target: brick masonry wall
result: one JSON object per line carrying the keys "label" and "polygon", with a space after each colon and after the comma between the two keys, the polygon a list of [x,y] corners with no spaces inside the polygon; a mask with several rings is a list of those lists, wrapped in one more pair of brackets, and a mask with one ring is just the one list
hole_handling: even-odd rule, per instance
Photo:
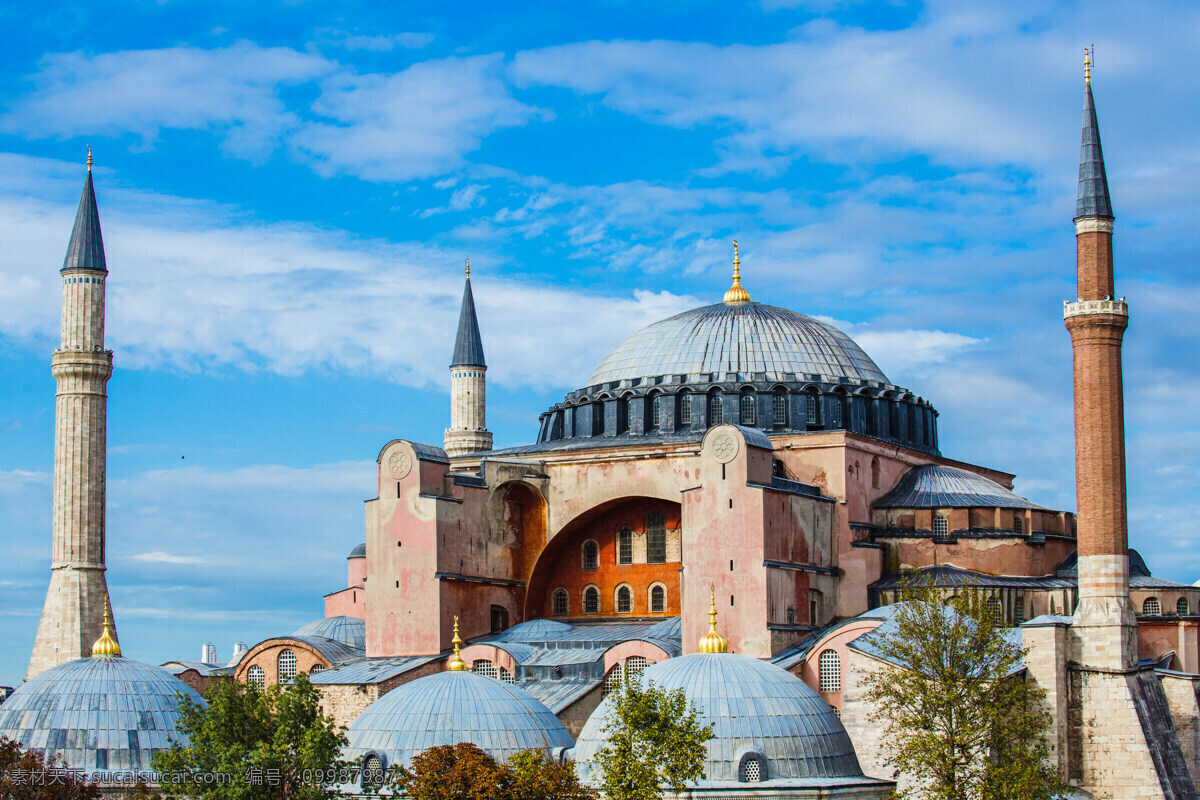
{"label": "brick masonry wall", "polygon": [[1085,300],[1095,300],[1114,296],[1113,264],[1111,232],[1097,230],[1077,233],[1078,297]]}

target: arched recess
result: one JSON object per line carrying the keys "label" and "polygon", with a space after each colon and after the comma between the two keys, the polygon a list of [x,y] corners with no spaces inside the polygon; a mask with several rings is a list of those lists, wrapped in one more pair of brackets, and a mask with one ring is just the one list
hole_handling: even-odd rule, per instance
{"label": "arched recess", "polygon": [[[633,606],[628,615],[637,617],[650,616],[648,588],[654,583],[662,583],[666,589],[666,612],[655,612],[654,616],[678,614],[680,601],[679,574],[681,559],[681,507],[680,502],[651,497],[626,496],[606,501],[577,516],[559,530],[537,556],[528,578],[523,619],[554,618],[552,598],[555,588],[564,587],[571,599],[568,617],[583,616],[583,610],[577,601],[585,585],[596,584],[603,598],[601,616],[610,616],[617,586],[623,583],[630,585]],[[650,563],[647,558],[647,529],[652,515],[660,515],[665,521],[667,544],[665,562]],[[623,527],[629,527],[633,536],[633,563],[621,563],[617,556],[618,535]],[[589,539],[597,541],[599,550],[599,570],[583,570],[580,555],[583,543]]]}
{"label": "arched recess", "polygon": [[[490,523],[498,544],[505,548],[499,552],[514,561],[511,574],[519,575],[521,580],[527,580],[532,570],[537,553],[543,549],[547,540],[548,519],[546,502],[538,489],[527,483],[519,481],[511,481],[500,485],[492,493],[489,502]],[[517,618],[516,608],[510,610],[510,618]]]}
{"label": "arched recess", "polygon": [[506,669],[512,675],[517,675],[517,665],[515,659],[508,653],[502,649],[493,645],[482,643],[467,646],[461,650],[461,658],[468,664],[472,664],[477,660],[489,661],[498,668]]}

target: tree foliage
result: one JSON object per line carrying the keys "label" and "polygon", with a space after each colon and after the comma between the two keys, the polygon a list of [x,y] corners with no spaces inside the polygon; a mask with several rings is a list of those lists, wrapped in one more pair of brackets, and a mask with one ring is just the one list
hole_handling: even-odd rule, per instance
{"label": "tree foliage", "polygon": [[332,785],[347,782],[341,779],[347,765],[339,759],[339,751],[346,743],[344,730],[320,712],[319,694],[303,673],[289,686],[273,686],[265,690],[231,680],[215,683],[207,694],[207,708],[185,697],[181,699],[179,729],[189,737],[189,747],[173,741],[171,748],[154,755],[153,766],[164,778],[160,790],[165,795],[211,800],[323,800],[338,796]]}
{"label": "tree foliage", "polygon": [[613,706],[603,729],[608,741],[594,758],[600,773],[602,791],[607,800],[660,800],[664,787],[676,792],[684,791],[687,784],[704,778],[705,743],[713,737],[712,725],[700,726],[699,710],[688,702],[682,689],[664,690],[647,681],[644,687],[637,678],[627,678],[617,692],[610,697]]}
{"label": "tree foliage", "polygon": [[571,766],[557,763],[541,751],[523,751],[510,758],[508,764],[501,764],[472,742],[434,747],[414,757],[410,768],[398,768],[392,782],[410,800],[594,800],[595,793],[581,786]]}
{"label": "tree foliage", "polygon": [[66,764],[56,756],[46,757],[38,751],[24,750],[19,742],[0,736],[0,797],[4,800],[92,800],[100,796],[96,786],[68,769]]}
{"label": "tree foliage", "polygon": [[1051,759],[1048,737],[1050,718],[1045,706],[1045,692],[1019,673],[1027,652],[998,625],[981,596],[968,590],[943,604],[935,588],[915,577],[907,583],[904,603],[898,606],[893,619],[896,627],[892,635],[867,634],[888,666],[866,675],[867,699],[874,707],[873,719],[883,725],[883,752],[886,764],[909,780],[911,795],[932,800],[1043,800],[1064,789]]}

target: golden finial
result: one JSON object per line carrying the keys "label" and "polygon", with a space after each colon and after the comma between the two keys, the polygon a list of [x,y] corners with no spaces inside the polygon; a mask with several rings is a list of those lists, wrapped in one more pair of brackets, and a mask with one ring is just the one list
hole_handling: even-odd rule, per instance
{"label": "golden finial", "polygon": [[1084,62],[1085,72],[1085,84],[1090,84],[1091,70],[1092,61],[1089,48],[1085,47],[1085,58]]}
{"label": "golden finial", "polygon": [[88,148],[87,159],[87,169],[91,173],[93,160],[92,155],[92,147],[90,144],[86,147]]}
{"label": "golden finial", "polygon": [[717,613],[715,603],[715,587],[710,586],[710,607],[709,611],[710,629],[699,641],[698,652],[705,654],[729,653],[728,641],[717,632],[716,625]]}
{"label": "golden finial", "polygon": [[726,304],[750,302],[751,298],[747,291],[742,286],[740,282],[740,260],[738,252],[738,243],[734,239],[734,256],[733,263],[734,267],[733,278],[733,283],[729,290],[724,294],[724,301]]}
{"label": "golden finial", "polygon": [[106,593],[105,599],[103,623],[103,631],[101,637],[93,643],[92,652],[92,657],[103,656],[120,656],[121,654],[119,643],[112,637],[110,627],[111,623],[110,618],[108,597]]}
{"label": "golden finial", "polygon": [[470,268],[469,257],[467,257],[466,262],[465,273],[467,278],[471,277],[470,276]]}
{"label": "golden finial", "polygon": [[454,616],[454,636],[452,642],[454,649],[453,654],[449,660],[446,668],[451,671],[466,671],[468,667],[461,657],[460,652],[462,641],[459,635],[458,616]]}

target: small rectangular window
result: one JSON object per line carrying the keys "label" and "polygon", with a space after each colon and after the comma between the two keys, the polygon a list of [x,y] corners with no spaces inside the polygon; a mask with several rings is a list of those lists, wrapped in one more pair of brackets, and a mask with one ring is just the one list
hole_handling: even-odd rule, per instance
{"label": "small rectangular window", "polygon": [[629,565],[633,563],[632,533],[630,527],[623,527],[618,533],[618,543],[617,552],[618,556],[617,563],[621,565]]}
{"label": "small rectangular window", "polygon": [[1013,529],[1015,533],[1019,534],[1023,534],[1023,521],[1022,517],[1019,513],[1014,515]]}
{"label": "small rectangular window", "polygon": [[949,537],[948,519],[943,515],[936,515],[933,521],[933,537],[934,541],[947,541]]}
{"label": "small rectangular window", "polygon": [[665,515],[661,512],[653,512],[648,515],[647,522],[647,563],[655,564],[666,562],[666,540]]}

